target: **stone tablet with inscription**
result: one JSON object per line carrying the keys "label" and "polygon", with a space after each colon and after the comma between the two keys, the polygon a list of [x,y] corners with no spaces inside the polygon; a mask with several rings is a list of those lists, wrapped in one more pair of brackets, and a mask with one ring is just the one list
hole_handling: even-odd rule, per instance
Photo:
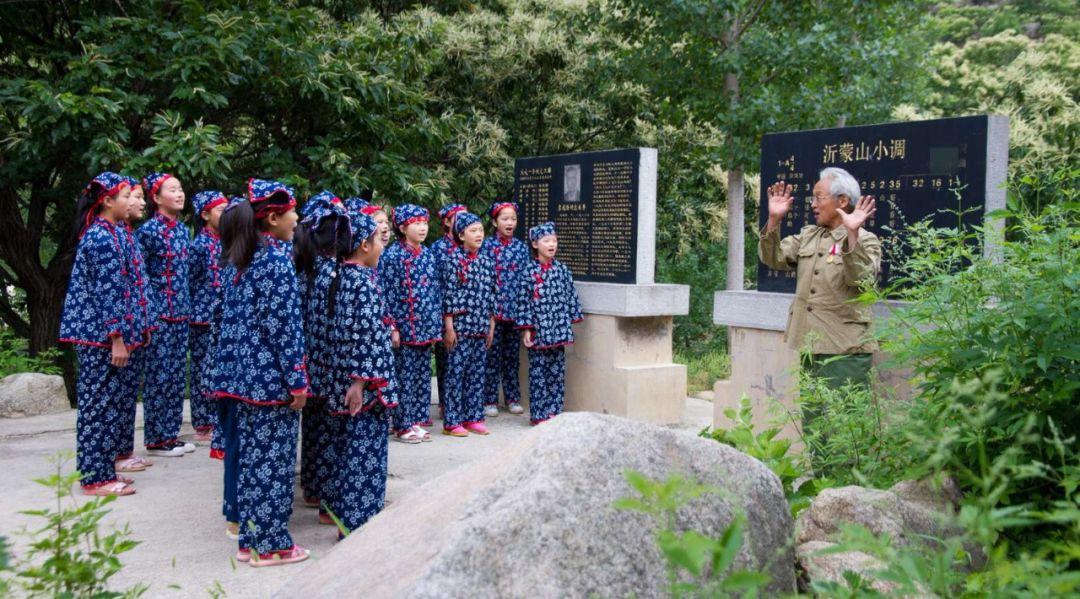
{"label": "stone tablet with inscription", "polygon": [[524,240],[530,227],[548,221],[555,222],[559,237],[558,259],[569,267],[577,281],[637,284],[653,284],[655,262],[656,150],[651,147],[525,158],[515,160],[515,197],[520,206],[523,223],[516,232]]}
{"label": "stone tablet with inscription", "polygon": [[[981,224],[985,213],[1004,207],[1005,199],[1003,185],[1007,169],[1008,147],[1008,117],[983,115],[970,117],[769,134],[762,139],[759,228],[763,228],[767,219],[767,188],[775,182],[784,181],[795,186],[793,207],[781,227],[781,237],[796,233],[805,225],[814,223],[811,207],[812,191],[820,170],[827,167],[839,167],[848,171],[859,181],[862,194],[876,197],[878,210],[865,227],[880,237],[883,243],[883,261],[880,285],[891,282],[891,264],[898,256],[897,237],[911,224],[927,218],[940,227],[957,226],[958,216],[944,211],[968,211],[963,218],[966,224]],[[775,271],[758,262],[758,289],[762,291],[795,292],[795,273]]]}

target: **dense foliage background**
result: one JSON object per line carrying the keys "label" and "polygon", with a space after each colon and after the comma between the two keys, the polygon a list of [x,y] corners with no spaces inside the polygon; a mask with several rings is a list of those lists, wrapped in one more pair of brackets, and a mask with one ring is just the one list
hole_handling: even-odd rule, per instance
{"label": "dense foliage background", "polygon": [[711,324],[711,292],[726,286],[727,224],[734,215],[746,217],[748,267],[754,264],[757,143],[766,131],[1004,111],[1012,117],[1012,170],[1055,199],[1043,177],[1050,165],[1077,161],[1079,50],[1076,0],[984,4],[980,2],[693,0],[665,3],[618,0],[400,2],[153,0],[137,3],[87,1],[7,3],[0,10],[0,318],[34,355],[53,346],[73,246],[66,232],[75,194],[95,172],[108,168],[139,176],[154,168],[179,175],[189,194],[207,186],[237,193],[248,176],[286,178],[304,196],[328,187],[343,197],[372,189],[380,202],[416,202],[432,207],[458,199],[476,208],[511,194],[513,157],[641,145],[660,148],[658,271],[660,279],[692,286],[691,315],[676,322],[676,350],[710,357],[701,377],[705,384],[723,368],[724,334]]}

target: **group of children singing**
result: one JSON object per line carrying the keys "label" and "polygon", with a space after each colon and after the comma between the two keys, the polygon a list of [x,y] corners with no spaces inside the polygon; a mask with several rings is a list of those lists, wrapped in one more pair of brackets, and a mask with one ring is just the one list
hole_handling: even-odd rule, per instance
{"label": "group of children singing", "polygon": [[153,173],[140,180],[107,171],[95,177],[79,196],[74,234],[79,237],[60,330],[61,341],[73,343],[78,359],[77,462],[85,495],[129,495],[136,492],[130,474],[154,465],[134,452],[135,406],[142,389],[146,454],[180,458],[196,447],[179,439],[185,393],[190,379],[191,419],[198,441],[211,442],[211,456],[224,461],[223,513],[229,537],[238,540],[237,560],[259,567],[303,561],[309,554],[288,534],[299,435],[303,503],[318,508],[320,521],[347,532],[358,528],[382,509],[386,489],[388,436],[409,445],[430,441],[431,360],[434,352],[445,436],[489,435],[484,419],[497,416],[500,390],[510,413],[522,414],[518,374],[519,339],[528,349],[531,423],[538,424],[563,411],[566,345],[573,343],[572,324],[583,318],[569,269],[554,259],[559,244],[552,222],[529,229],[528,244],[514,237],[518,208],[513,202],[496,202],[488,211],[494,234],[486,238],[481,218],[457,203],[439,210],[444,235],[428,247],[429,215],[423,207],[404,203],[389,211],[358,197],[341,200],[328,190],[310,197],[298,212],[294,190],[277,181],[251,179],[244,196],[230,198],[218,191],[201,191],[193,197],[195,236],[180,219],[186,200],[181,181],[168,173]]}

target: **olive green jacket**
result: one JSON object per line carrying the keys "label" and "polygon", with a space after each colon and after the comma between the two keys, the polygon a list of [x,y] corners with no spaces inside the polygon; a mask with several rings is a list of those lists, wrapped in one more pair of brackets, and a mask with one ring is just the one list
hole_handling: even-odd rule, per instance
{"label": "olive green jacket", "polygon": [[881,245],[879,238],[865,229],[860,229],[857,246],[852,250],[847,249],[847,231],[842,225],[830,230],[814,225],[808,225],[797,234],[780,239],[778,228],[766,234],[763,228],[759,240],[759,256],[763,263],[776,270],[797,272],[796,294],[790,310],[784,339],[792,349],[801,350],[807,333],[813,332],[810,351],[815,354],[843,354],[872,352],[878,347],[869,334],[871,320],[869,307],[858,305],[851,301],[860,294],[860,284],[865,281],[875,281],[880,269]]}

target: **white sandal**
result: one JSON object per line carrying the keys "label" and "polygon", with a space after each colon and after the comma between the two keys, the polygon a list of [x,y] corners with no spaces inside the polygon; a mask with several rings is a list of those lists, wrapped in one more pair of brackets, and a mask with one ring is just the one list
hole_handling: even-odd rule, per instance
{"label": "white sandal", "polygon": [[414,429],[410,429],[405,432],[399,432],[394,434],[394,439],[400,442],[410,444],[417,444],[422,442],[422,438],[417,433]]}
{"label": "white sandal", "polygon": [[420,438],[424,442],[431,442],[432,438],[428,431],[427,431],[418,425],[413,425],[411,431],[416,433]]}

